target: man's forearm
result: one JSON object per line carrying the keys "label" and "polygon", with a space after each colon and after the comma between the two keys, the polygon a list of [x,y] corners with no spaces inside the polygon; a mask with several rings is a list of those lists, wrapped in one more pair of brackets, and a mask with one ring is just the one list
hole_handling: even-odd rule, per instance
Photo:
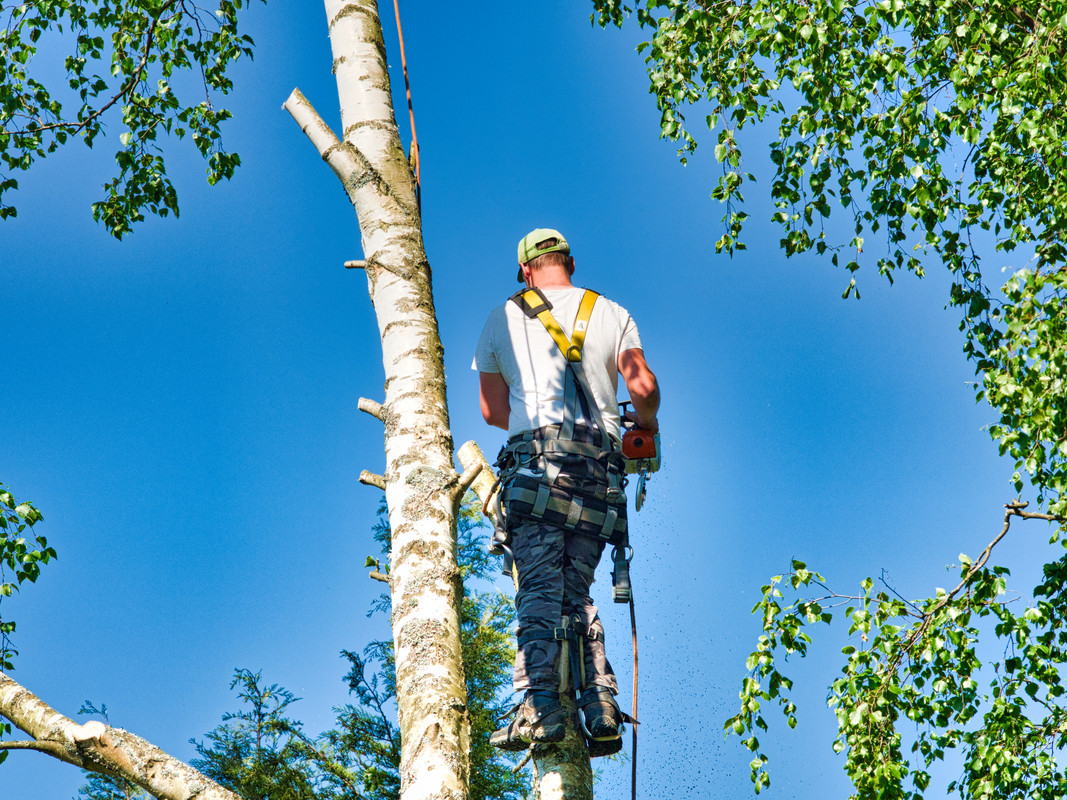
{"label": "man's forearm", "polygon": [[637,418],[636,423],[642,430],[658,431],[658,411],[660,404],[660,397],[658,386],[653,386],[651,392],[643,395],[635,392],[631,392],[631,401]]}
{"label": "man's forearm", "polygon": [[658,422],[657,415],[660,403],[660,395],[657,378],[648,366],[641,349],[635,348],[624,351],[620,355],[618,365],[620,373],[623,377],[634,408],[633,419],[643,430],[658,431]]}
{"label": "man's forearm", "polygon": [[635,412],[638,418],[639,427],[648,430],[654,423],[658,428],[658,420],[657,415],[660,404],[660,397],[658,388],[655,388],[651,394],[643,397],[631,394],[631,399]]}

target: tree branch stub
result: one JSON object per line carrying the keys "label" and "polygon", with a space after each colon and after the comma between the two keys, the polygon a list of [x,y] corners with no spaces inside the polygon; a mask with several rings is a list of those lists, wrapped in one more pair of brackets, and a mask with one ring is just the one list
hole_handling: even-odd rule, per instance
{"label": "tree branch stub", "polygon": [[376,487],[385,492],[386,486],[386,481],[384,476],[363,470],[360,475],[359,480],[362,484]]}
{"label": "tree branch stub", "polygon": [[475,463],[464,471],[462,475],[457,476],[456,482],[452,490],[453,504],[458,508],[467,490],[483,470],[483,465],[480,463]]}
{"label": "tree branch stub", "polygon": [[363,412],[383,422],[385,421],[385,410],[381,403],[366,398],[360,398],[358,402],[358,409]]}
{"label": "tree branch stub", "polygon": [[495,523],[495,515],[489,502],[496,484],[496,480],[494,472],[484,453],[476,442],[468,441],[461,446],[457,452],[458,460],[465,470],[464,475],[468,474],[474,467],[479,467],[478,472],[474,474],[470,486],[481,500],[483,505],[483,512]]}

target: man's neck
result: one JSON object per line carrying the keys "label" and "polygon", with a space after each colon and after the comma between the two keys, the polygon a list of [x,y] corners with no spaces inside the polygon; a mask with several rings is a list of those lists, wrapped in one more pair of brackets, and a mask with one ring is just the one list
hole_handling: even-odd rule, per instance
{"label": "man's neck", "polygon": [[532,277],[531,282],[533,287],[541,289],[568,288],[573,286],[569,273],[562,267],[556,268],[543,268],[535,272]]}

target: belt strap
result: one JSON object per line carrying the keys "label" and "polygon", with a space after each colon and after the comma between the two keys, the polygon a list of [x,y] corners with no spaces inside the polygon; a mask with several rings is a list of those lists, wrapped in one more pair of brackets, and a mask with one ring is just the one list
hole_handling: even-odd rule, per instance
{"label": "belt strap", "polygon": [[[609,507],[606,512],[582,506],[577,513],[577,521],[584,521],[600,529],[600,536],[606,539],[611,537],[615,531],[623,532],[626,528],[625,521],[619,519],[617,510]],[[503,502],[506,506],[511,501],[516,500],[531,505],[537,510],[536,502],[542,494],[543,483],[536,491],[518,486],[510,486],[504,490]],[[578,498],[563,500],[553,496],[549,493],[543,509],[540,513],[551,510],[567,517],[567,527],[573,529],[574,525],[571,524],[572,508]]]}

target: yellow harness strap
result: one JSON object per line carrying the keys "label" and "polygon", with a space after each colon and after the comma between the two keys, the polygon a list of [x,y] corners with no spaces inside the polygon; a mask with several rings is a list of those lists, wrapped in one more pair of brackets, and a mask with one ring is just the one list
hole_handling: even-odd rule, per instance
{"label": "yellow harness strap", "polygon": [[[575,362],[580,362],[589,320],[595,303],[599,296],[597,292],[587,289],[584,294],[575,320],[572,336],[569,340],[549,309],[545,308],[535,316],[544,326],[568,361]],[[536,304],[540,304],[541,299],[533,289],[529,289],[521,295],[528,305],[536,308]]]}

